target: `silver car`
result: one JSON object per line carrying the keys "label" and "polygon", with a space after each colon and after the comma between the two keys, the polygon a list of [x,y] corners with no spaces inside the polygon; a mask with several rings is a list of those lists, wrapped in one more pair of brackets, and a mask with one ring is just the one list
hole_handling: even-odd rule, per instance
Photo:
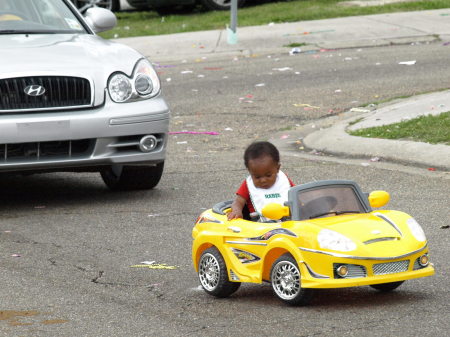
{"label": "silver car", "polygon": [[0,173],[31,173],[55,171],[98,171],[108,187],[119,190],[128,189],[149,189],[157,185],[163,173],[170,111],[161,94],[159,78],[151,64],[145,57],[129,47],[102,39],[96,33],[113,28],[116,23],[116,16],[106,9],[98,7],[87,9],[84,19],[69,0],[0,0]]}

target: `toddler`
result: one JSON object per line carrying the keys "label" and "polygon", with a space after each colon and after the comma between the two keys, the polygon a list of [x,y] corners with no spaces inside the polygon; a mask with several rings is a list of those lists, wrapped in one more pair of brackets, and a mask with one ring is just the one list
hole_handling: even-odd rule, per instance
{"label": "toddler", "polygon": [[278,149],[272,143],[264,141],[251,143],[245,151],[244,156],[244,163],[250,175],[243,182],[237,191],[235,199],[231,206],[231,210],[228,214],[228,220],[232,219],[243,218],[243,210],[246,204],[251,215],[254,213],[262,217],[262,209],[266,204],[274,202],[282,204],[288,199],[288,191],[294,184],[280,169],[280,158]]}

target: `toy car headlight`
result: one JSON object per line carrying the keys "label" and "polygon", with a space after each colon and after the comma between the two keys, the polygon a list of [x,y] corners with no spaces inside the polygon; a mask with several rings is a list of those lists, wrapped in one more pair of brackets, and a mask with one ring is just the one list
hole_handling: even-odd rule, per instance
{"label": "toy car headlight", "polygon": [[356,249],[356,244],[352,240],[341,234],[337,232],[328,229],[324,229],[320,231],[317,238],[320,246],[322,248],[339,251],[351,251]]}
{"label": "toy car headlight", "polygon": [[416,239],[416,240],[421,242],[426,241],[426,237],[424,232],[422,228],[417,221],[413,218],[409,218],[407,221],[407,223],[411,232]]}
{"label": "toy car headlight", "polygon": [[161,88],[160,81],[156,72],[150,63],[145,59],[141,59],[135,66],[132,76],[130,77],[123,73],[119,72],[112,75],[108,82],[108,90],[112,100],[117,103],[122,103],[142,99],[146,99],[154,96],[159,93]]}

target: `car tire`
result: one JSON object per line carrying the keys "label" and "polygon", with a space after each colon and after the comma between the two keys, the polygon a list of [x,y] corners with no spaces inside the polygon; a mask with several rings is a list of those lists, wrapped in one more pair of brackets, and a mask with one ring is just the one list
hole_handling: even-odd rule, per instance
{"label": "car tire", "polygon": [[388,292],[392,291],[400,286],[404,281],[397,281],[399,282],[394,282],[378,284],[370,285],[370,287],[382,292]]}
{"label": "car tire", "polygon": [[153,166],[127,166],[117,165],[111,166],[101,171],[101,176],[106,185],[112,190],[142,190],[154,188],[160,181],[164,167],[164,161]]}
{"label": "car tire", "polygon": [[110,0],[112,1],[110,10],[114,12],[119,11],[120,11],[121,7],[120,9],[120,0]]}
{"label": "car tire", "polygon": [[195,9],[196,5],[185,5],[181,6],[163,7],[159,7],[155,8],[155,10],[160,16],[164,16],[174,14],[186,14],[191,12]]}
{"label": "car tire", "polygon": [[[212,10],[229,10],[231,6],[231,0],[201,0],[201,2],[205,8]],[[238,7],[242,7],[245,3],[246,0],[238,0]]]}
{"label": "car tire", "polygon": [[272,288],[275,295],[284,302],[290,305],[294,305],[303,306],[309,304],[312,298],[313,293],[312,289],[301,288],[301,274],[296,261],[290,254],[284,254],[277,259],[272,266],[270,275],[271,279]]}
{"label": "car tire", "polygon": [[224,259],[216,247],[212,247],[205,250],[200,257],[198,268],[198,274],[200,282],[205,292],[215,297],[224,298],[229,296],[238,290],[241,284],[240,282],[229,282],[227,268]]}

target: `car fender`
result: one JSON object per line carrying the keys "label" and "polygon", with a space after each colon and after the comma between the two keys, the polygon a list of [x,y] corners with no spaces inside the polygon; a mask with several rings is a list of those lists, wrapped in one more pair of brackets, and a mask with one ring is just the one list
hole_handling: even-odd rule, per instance
{"label": "car fender", "polygon": [[[261,279],[263,280],[270,281],[270,275],[271,269],[275,261],[281,256],[287,253],[293,256],[297,263],[300,269],[303,269],[301,261],[303,260],[301,252],[292,241],[282,237],[283,236],[272,239],[267,248],[266,253],[264,257],[263,264],[261,271]],[[300,271],[303,272],[303,270]]]}
{"label": "car fender", "polygon": [[224,255],[220,248],[221,244],[222,241],[217,238],[217,237],[200,234],[196,238],[193,242],[192,247],[192,259],[195,270],[198,272],[198,264],[201,254],[207,249],[213,246],[214,246],[219,250],[223,257],[223,255]]}

